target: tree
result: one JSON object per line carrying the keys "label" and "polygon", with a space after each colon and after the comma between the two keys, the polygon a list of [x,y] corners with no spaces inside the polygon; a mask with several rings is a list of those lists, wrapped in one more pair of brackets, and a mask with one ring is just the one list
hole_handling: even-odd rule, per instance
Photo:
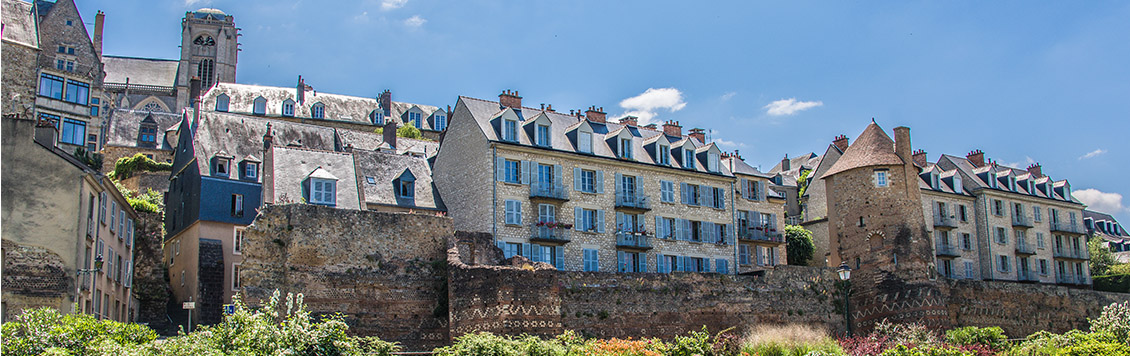
{"label": "tree", "polygon": [[1103,246],[1103,239],[1098,236],[1092,236],[1088,242],[1088,249],[1091,256],[1090,262],[1091,276],[1107,275],[1111,266],[1118,264],[1113,255],[1107,247]]}
{"label": "tree", "polygon": [[398,137],[414,139],[422,139],[422,135],[419,129],[411,125],[403,125],[397,129],[397,135]]}
{"label": "tree", "polygon": [[812,238],[812,232],[805,229],[798,225],[786,225],[785,230],[787,245],[787,251],[788,263],[791,265],[807,265],[813,257],[814,253],[814,246]]}

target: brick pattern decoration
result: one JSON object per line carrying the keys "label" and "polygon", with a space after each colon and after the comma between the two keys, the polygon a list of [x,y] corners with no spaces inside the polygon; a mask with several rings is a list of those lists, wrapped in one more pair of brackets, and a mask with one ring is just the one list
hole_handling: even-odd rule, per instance
{"label": "brick pattern decoration", "polygon": [[222,311],[224,288],[224,254],[222,241],[211,239],[200,239],[199,246],[199,267],[198,271],[199,295],[196,312],[200,313],[198,323],[205,325],[212,325],[220,322],[222,318]]}
{"label": "brick pattern decoration", "polygon": [[2,288],[5,307],[3,319],[8,320],[26,309],[42,307],[51,307],[65,311],[70,309],[71,298],[75,290],[73,272],[68,270],[62,258],[56,253],[41,247],[20,244],[4,239],[2,243],[3,255],[3,269]]}

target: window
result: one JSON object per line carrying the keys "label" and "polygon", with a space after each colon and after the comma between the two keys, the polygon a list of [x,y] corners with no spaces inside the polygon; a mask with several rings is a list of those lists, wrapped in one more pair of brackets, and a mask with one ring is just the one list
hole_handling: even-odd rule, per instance
{"label": "window", "polygon": [[1009,256],[1005,255],[999,255],[998,258],[999,261],[998,266],[998,270],[1001,272],[1009,272],[1011,271],[1011,267],[1009,263]]}
{"label": "window", "polygon": [[398,197],[405,198],[414,198],[414,179],[406,179],[409,177],[403,177],[398,180],[397,193]]}
{"label": "window", "polygon": [[[712,188],[713,192],[713,200],[714,204],[713,207],[719,209],[725,209],[725,201],[726,199],[725,194],[726,190],[722,188]],[[710,189],[708,186],[708,190]]]}
{"label": "window", "polygon": [[993,214],[997,216],[1003,216],[1003,202],[998,199],[993,201]]}
{"label": "window", "polygon": [[511,183],[520,183],[520,162],[513,160],[504,160],[504,182]]}
{"label": "window", "polygon": [[244,210],[243,206],[244,198],[242,194],[232,194],[231,199],[231,216],[236,217],[242,217]]}
{"label": "window", "polygon": [[64,91],[64,79],[60,77],[44,73],[45,74],[41,74],[40,81],[39,95],[50,97],[55,99],[62,100]]}
{"label": "window", "polygon": [[63,119],[61,127],[61,135],[59,138],[59,142],[76,145],[84,145],[86,136],[86,122],[70,119]]}
{"label": "window", "polygon": [[126,240],[125,242],[127,246],[132,246],[133,239],[134,235],[135,223],[134,221],[131,217],[128,221],[127,226]]}
{"label": "window", "polygon": [[91,98],[91,109],[90,107],[91,116],[99,116],[100,103],[100,99],[98,98]]}
{"label": "window", "polygon": [[964,261],[964,265],[965,277],[968,279],[973,279],[974,277],[974,267],[972,262],[970,261]]}
{"label": "window", "polygon": [[1002,244],[1006,244],[1008,239],[1007,234],[1008,236],[1006,229],[1003,227],[997,227],[996,230],[996,242]]}
{"label": "window", "polygon": [[695,160],[693,150],[687,149],[683,149],[683,167],[689,169],[695,169]]}
{"label": "window", "polygon": [[68,80],[66,86],[66,96],[65,101],[81,105],[87,105],[89,97],[89,84],[72,80]]}
{"label": "window", "polygon": [[217,158],[215,164],[214,171],[215,175],[220,176],[226,177],[229,175],[228,171],[228,167],[230,163],[230,160],[226,158]]}
{"label": "window", "polygon": [[589,170],[580,170],[580,177],[581,181],[580,185],[581,191],[591,193],[595,193],[595,171]]}
{"label": "window", "polygon": [[1048,275],[1049,273],[1049,267],[1046,259],[1039,259],[1038,261],[1039,269],[1038,269],[1040,274],[1043,275]]}
{"label": "window", "polygon": [[210,59],[204,59],[199,62],[198,67],[198,71],[197,75],[201,81],[201,90],[205,91],[212,86],[214,73],[214,61]]}
{"label": "window", "polygon": [[642,253],[621,251],[617,251],[617,258],[618,272],[627,273],[646,272],[646,255]]}
{"label": "window", "polygon": [[603,233],[604,231],[604,212],[600,210],[586,209],[579,207],[574,207],[574,228],[579,231]]}
{"label": "window", "polygon": [[549,147],[550,145],[550,133],[548,125],[537,125],[535,133],[536,139],[536,143],[538,146]]}
{"label": "window", "polygon": [[324,119],[325,115],[325,109],[324,104],[319,102],[312,105],[311,110],[311,117],[315,119]]}
{"label": "window", "polygon": [[257,179],[257,174],[258,164],[253,162],[245,162],[244,167],[244,178],[253,179]]}
{"label": "window", "polygon": [[708,171],[713,172],[720,172],[721,168],[719,155],[716,153],[710,152],[712,153],[708,153]]}
{"label": "window", "polygon": [[516,200],[507,200],[504,202],[505,206],[505,224],[510,225],[521,225],[522,217],[521,206],[521,202]]}
{"label": "window", "polygon": [[954,175],[953,178],[953,184],[954,192],[958,194],[962,194],[963,192],[963,188],[962,181],[960,175]]}
{"label": "window", "polygon": [[583,249],[583,264],[584,262],[583,270],[587,272],[595,272],[599,271],[599,260],[598,251],[595,249]]}
{"label": "window", "polygon": [[538,204],[538,222],[556,222],[556,206],[549,204]]}
{"label": "window", "polygon": [[508,259],[512,257],[517,255],[521,255],[522,244],[514,243],[500,242],[499,247],[503,250],[504,258]]}
{"label": "window", "polygon": [[240,287],[240,279],[239,281],[240,273],[240,264],[232,264],[232,289],[237,291]]}
{"label": "window", "polygon": [[875,183],[877,187],[888,187],[888,170],[875,170]]}
{"label": "window", "polygon": [[959,215],[960,219],[963,223],[968,221],[966,207],[965,205],[959,205]]}
{"label": "window", "polygon": [[962,246],[964,250],[972,250],[972,242],[971,235],[968,233],[963,233],[962,236]]}
{"label": "window", "polygon": [[750,265],[750,245],[742,244],[739,247],[739,264],[744,265]]}
{"label": "window", "polygon": [[417,112],[411,112],[411,111],[407,113],[408,118],[408,122],[418,129],[422,128],[422,119],[421,121],[422,114]]}
{"label": "window", "polygon": [[288,117],[294,117],[294,110],[295,102],[289,98],[283,102],[282,107],[282,115]]}
{"label": "window", "polygon": [[312,204],[316,204],[332,206],[336,205],[336,196],[335,181],[327,179],[311,178],[310,183],[311,188],[310,201]]}
{"label": "window", "polygon": [[660,181],[661,185],[661,202],[674,203],[674,183],[671,181]]}
{"label": "window", "polygon": [[555,166],[544,164],[537,164],[537,186],[544,190],[544,189],[548,189],[552,190],[558,182],[555,179],[555,170]]}
{"label": "window", "polygon": [[100,222],[105,223],[106,221],[106,211],[107,193],[105,192],[101,192],[99,200],[99,218]]}
{"label": "window", "polygon": [[658,150],[656,162],[660,165],[669,166],[670,164],[670,147],[667,145],[658,145]]}
{"label": "window", "polygon": [[242,245],[244,234],[245,229],[241,228],[234,228],[233,245],[233,254],[241,254],[242,250]]}
{"label": "window", "polygon": [[1041,249],[1042,249],[1046,248],[1046,244],[1045,242],[1044,235],[1041,231],[1036,233],[1037,247]]}
{"label": "window", "polygon": [[503,140],[508,141],[514,142],[518,141],[517,128],[517,120],[504,120],[503,135]]}
{"label": "window", "polygon": [[383,125],[384,123],[383,117],[383,113],[378,109],[370,112],[369,117],[370,122],[375,125]]}
{"label": "window", "polygon": [[266,108],[266,104],[267,100],[262,97],[257,97],[253,102],[253,115],[265,115]]}
{"label": "window", "polygon": [[148,146],[154,146],[156,143],[156,126],[149,124],[142,124],[139,129],[139,135],[141,144]]}
{"label": "window", "polygon": [[122,239],[124,234],[126,233],[125,226],[126,219],[126,215],[124,210],[119,210],[118,224],[119,238],[120,239]]}
{"label": "window", "polygon": [[180,285],[183,286],[185,285],[185,271],[182,270],[180,276]]}
{"label": "window", "polygon": [[632,146],[632,142],[631,138],[623,138],[618,141],[620,141],[618,146],[619,150],[619,157],[623,159],[633,159]]}
{"label": "window", "polygon": [[229,110],[230,97],[226,94],[221,94],[216,98],[215,111],[222,112],[228,112]]}
{"label": "window", "polygon": [[592,153],[592,131],[579,131],[577,141],[577,151],[585,153]]}
{"label": "window", "polygon": [[446,115],[438,113],[434,115],[434,125],[433,129],[437,131],[441,131],[445,129],[447,125],[447,119]]}
{"label": "window", "polygon": [[115,230],[117,218],[117,206],[116,201],[111,200],[110,205],[110,220],[109,227],[112,234]]}

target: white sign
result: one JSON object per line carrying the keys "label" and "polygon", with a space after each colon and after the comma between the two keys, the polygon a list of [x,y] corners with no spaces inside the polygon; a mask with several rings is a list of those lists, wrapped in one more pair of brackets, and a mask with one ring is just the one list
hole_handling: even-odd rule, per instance
{"label": "white sign", "polygon": [[183,304],[182,308],[192,310],[190,309],[195,309],[195,302],[183,302]]}

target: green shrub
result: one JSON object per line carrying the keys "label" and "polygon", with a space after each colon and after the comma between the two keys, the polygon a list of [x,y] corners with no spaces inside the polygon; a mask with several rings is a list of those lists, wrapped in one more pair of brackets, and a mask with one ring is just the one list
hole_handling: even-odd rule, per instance
{"label": "green shrub", "polygon": [[1107,333],[1114,336],[1119,342],[1124,343],[1130,342],[1130,301],[1121,303],[1114,303],[1104,307],[1103,311],[1098,319],[1090,320],[1092,333]]}
{"label": "green shrub", "polygon": [[1095,290],[1102,291],[1126,293],[1130,293],[1130,273],[1126,273],[1122,274],[1116,274],[1097,276],[1093,276],[1093,285]]}
{"label": "green shrub", "polygon": [[991,327],[981,328],[973,326],[969,326],[946,331],[945,336],[946,342],[955,345],[982,345],[994,350],[1002,350],[1008,347],[1007,337],[1000,327]]}
{"label": "green shrub", "polygon": [[144,326],[107,320],[98,320],[87,314],[64,314],[49,308],[25,310],[13,320],[3,323],[1,332],[3,341],[0,350],[3,355],[91,355],[104,354],[98,349],[111,348],[127,349],[150,343],[158,336],[154,331]]}
{"label": "green shrub", "polygon": [[422,135],[421,131],[417,128],[411,125],[403,125],[397,129],[397,135],[398,137],[414,139],[422,139]]}
{"label": "green shrub", "polygon": [[970,352],[948,347],[934,346],[924,346],[910,347],[901,344],[897,346],[886,350],[881,353],[881,356],[973,356],[974,354]]}
{"label": "green shrub", "polygon": [[121,180],[129,178],[137,172],[146,171],[152,172],[165,171],[171,171],[172,167],[172,163],[157,162],[140,153],[130,157],[123,157],[118,159],[115,164],[114,171],[106,176],[116,180]]}
{"label": "green shrub", "polygon": [[798,225],[786,225],[784,231],[787,244],[787,263],[791,265],[807,265],[813,257],[814,253],[814,245],[811,232]]}

